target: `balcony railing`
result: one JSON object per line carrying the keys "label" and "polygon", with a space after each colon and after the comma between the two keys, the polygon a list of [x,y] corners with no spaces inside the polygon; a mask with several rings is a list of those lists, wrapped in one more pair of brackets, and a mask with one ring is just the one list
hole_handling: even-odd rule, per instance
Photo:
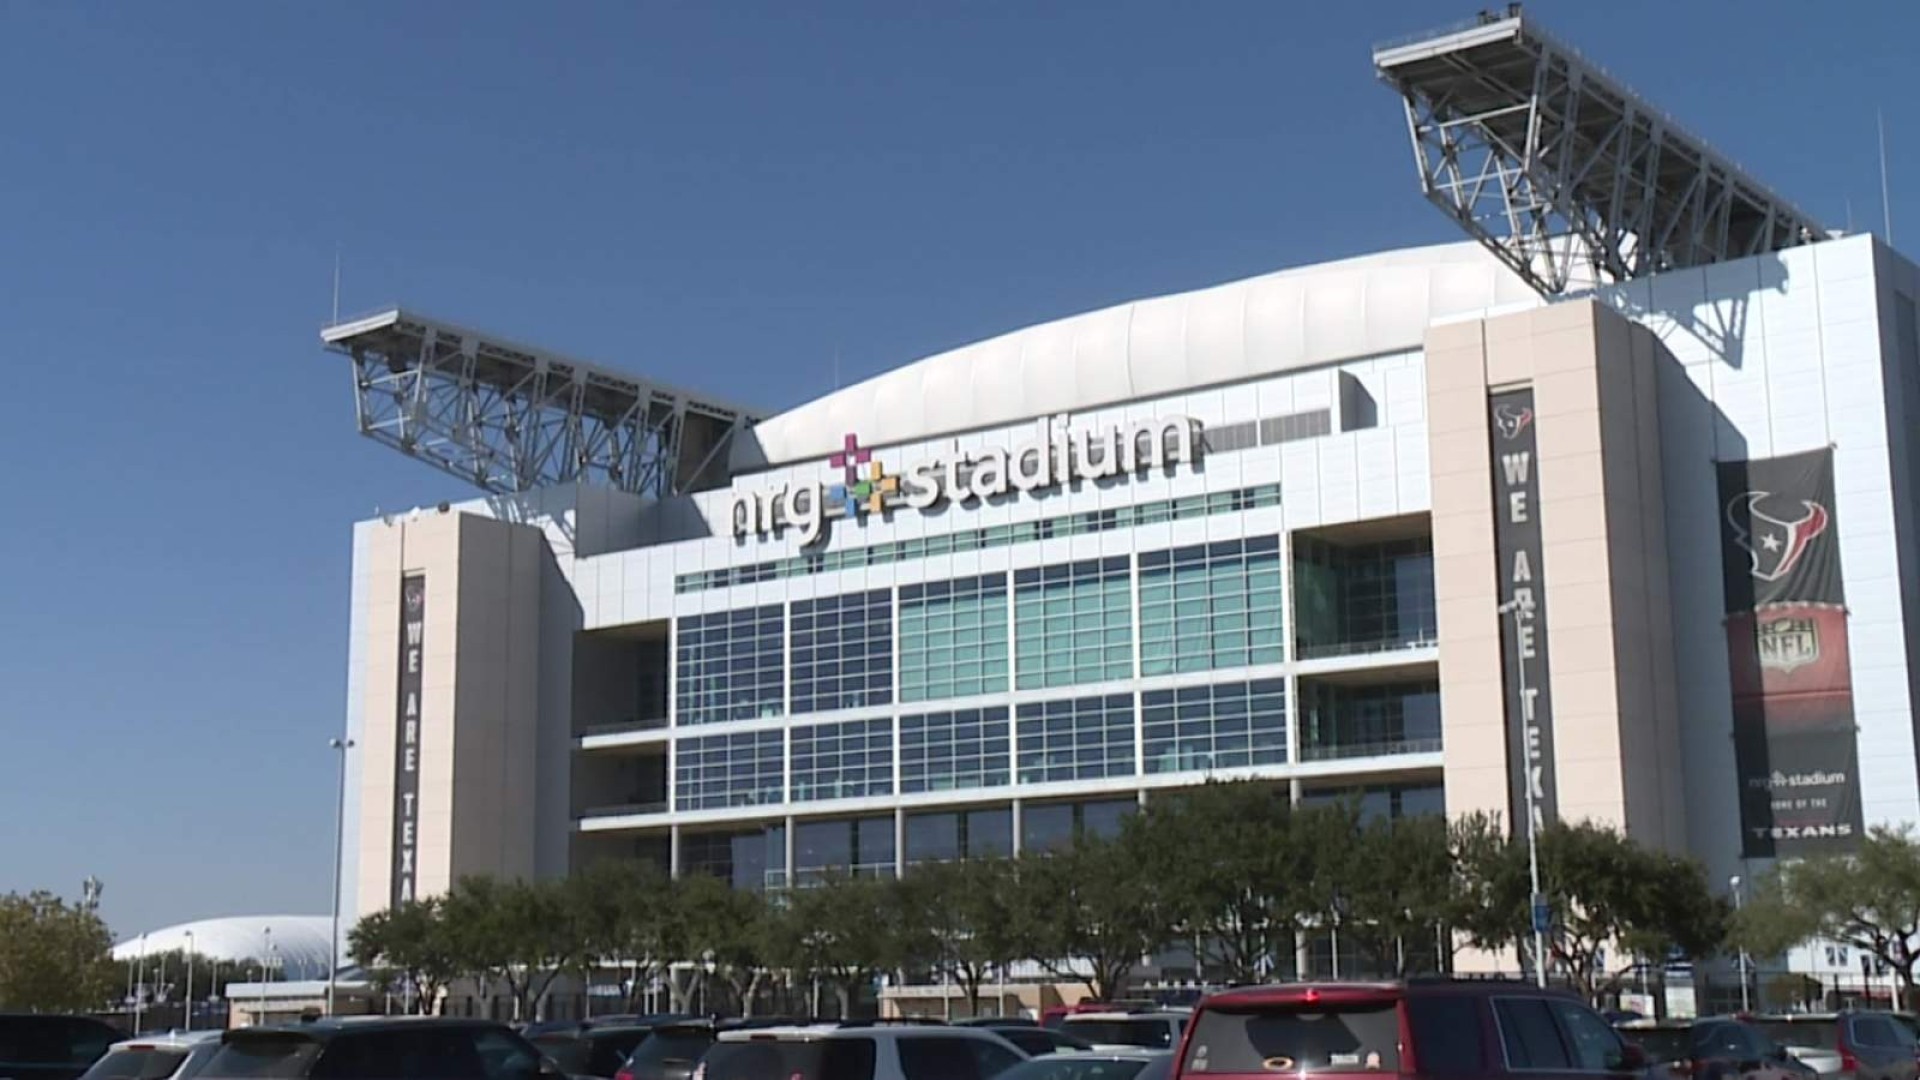
{"label": "balcony railing", "polygon": [[1346,656],[1371,655],[1400,651],[1433,648],[1438,646],[1437,631],[1424,631],[1418,634],[1400,635],[1377,639],[1300,645],[1296,651],[1298,660],[1307,660]]}
{"label": "balcony railing", "polygon": [[584,726],[576,731],[576,737],[625,734],[666,729],[669,719],[664,715],[652,718],[632,718],[622,721]]}
{"label": "balcony railing", "polygon": [[579,819],[603,817],[664,813],[668,810],[668,802],[663,799],[595,806],[584,809],[578,815]]}
{"label": "balcony railing", "polygon": [[1434,738],[1408,738],[1360,743],[1345,743],[1318,745],[1303,745],[1301,749],[1301,761],[1321,761],[1436,753],[1442,750],[1442,739]]}

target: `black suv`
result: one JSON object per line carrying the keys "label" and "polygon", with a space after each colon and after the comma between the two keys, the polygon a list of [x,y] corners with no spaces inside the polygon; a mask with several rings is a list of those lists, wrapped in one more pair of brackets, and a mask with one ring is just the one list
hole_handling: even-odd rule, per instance
{"label": "black suv", "polygon": [[565,1074],[527,1041],[501,1024],[477,1020],[420,1017],[412,1018],[349,1018],[278,1027],[244,1028],[225,1033],[221,1045],[199,1075],[207,1080],[443,1080],[565,1080]]}
{"label": "black suv", "polygon": [[115,1042],[125,1037],[117,1029],[91,1017],[30,1014],[0,1014],[0,1076],[20,1080],[72,1080],[82,1075]]}

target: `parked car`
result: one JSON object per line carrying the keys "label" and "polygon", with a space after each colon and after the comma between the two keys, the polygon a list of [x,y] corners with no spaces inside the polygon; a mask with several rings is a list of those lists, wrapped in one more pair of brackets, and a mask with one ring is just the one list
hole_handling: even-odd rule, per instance
{"label": "parked car", "polygon": [[540,1051],[573,1077],[611,1080],[625,1065],[637,1047],[659,1027],[682,1021],[681,1017],[664,1017],[654,1022],[638,1018],[624,1021],[607,1019],[584,1021],[535,1036],[530,1039]]}
{"label": "parked car", "polygon": [[122,1032],[103,1022],[89,1017],[42,1014],[0,1014],[0,1076],[18,1080],[77,1080],[116,1042],[124,1038]]}
{"label": "parked car", "polygon": [[116,1043],[83,1074],[81,1080],[189,1080],[198,1074],[219,1047],[221,1031],[175,1032],[150,1037],[127,1040]]}
{"label": "parked car", "polygon": [[615,1080],[689,1080],[700,1061],[722,1032],[733,1030],[747,1030],[794,1023],[792,1018],[762,1018],[678,1021],[656,1027],[634,1048],[625,1065],[615,1073]]}
{"label": "parked car", "polygon": [[1172,1053],[1133,1050],[1055,1055],[1035,1059],[1014,1067],[996,1080],[1165,1080],[1170,1074]]}
{"label": "parked car", "polygon": [[946,1025],[860,1025],[818,1024],[722,1032],[694,1073],[693,1080],[977,1080],[994,1080],[1027,1059],[1026,1055],[990,1030]]}
{"label": "parked car", "polygon": [[1836,1013],[1778,1015],[1755,1018],[1774,1041],[1786,1046],[1791,1054],[1814,1068],[1823,1077],[1848,1077],[1854,1080],[1914,1080],[1920,1073],[1920,1043],[1913,1030],[1891,1013],[1870,1011],[1847,1011]]}
{"label": "parked car", "polygon": [[1741,1018],[1714,1017],[1687,1021],[1629,1021],[1616,1026],[1627,1039],[1642,1048],[1651,1062],[1665,1068],[1670,1075],[1698,1080],[1816,1080],[1817,1069],[1793,1056],[1760,1027]]}
{"label": "parked car", "polygon": [[1035,1026],[1013,1025],[985,1025],[985,1030],[991,1030],[1032,1057],[1037,1057],[1067,1052],[1077,1053],[1095,1049],[1093,1044],[1075,1035],[1062,1030],[1051,1030]]}
{"label": "parked car", "polygon": [[1170,1050],[1177,1045],[1191,1014],[1186,1011],[1147,1009],[1135,1011],[1083,1012],[1067,1016],[1058,1030],[1101,1048],[1132,1047],[1153,1050]]}
{"label": "parked car", "polygon": [[331,1080],[564,1080],[565,1073],[520,1035],[501,1024],[486,1021],[430,1017],[390,1018],[322,1019],[291,1026],[248,1028],[228,1031],[196,1080],[302,1080],[315,1076]]}
{"label": "parked car", "polygon": [[1645,1052],[1623,1039],[1601,1015],[1573,996],[1515,981],[1433,977],[1396,982],[1303,984],[1231,990],[1203,998],[1184,1034],[1172,1075],[1183,1080],[1249,1080],[1284,1073],[1312,1074],[1319,1080],[1337,1077],[1448,1076],[1487,1078],[1550,1075],[1562,1080],[1615,1080],[1646,1069]]}

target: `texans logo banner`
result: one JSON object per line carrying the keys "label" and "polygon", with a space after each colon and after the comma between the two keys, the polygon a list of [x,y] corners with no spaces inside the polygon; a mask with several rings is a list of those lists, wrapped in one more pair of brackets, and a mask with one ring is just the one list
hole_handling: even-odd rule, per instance
{"label": "texans logo banner", "polygon": [[1830,448],[1801,454],[1719,464],[1719,507],[1733,703],[1734,738],[1745,858],[1768,858],[1851,850],[1863,830],[1844,592],[1836,525],[1832,452]]}

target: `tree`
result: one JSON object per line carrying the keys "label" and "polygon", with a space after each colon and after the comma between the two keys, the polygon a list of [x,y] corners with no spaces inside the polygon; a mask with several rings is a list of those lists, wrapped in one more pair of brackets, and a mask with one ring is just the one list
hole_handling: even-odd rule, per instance
{"label": "tree", "polygon": [[[1717,951],[1727,934],[1730,906],[1708,888],[1705,872],[1697,862],[1644,848],[1608,826],[1584,822],[1548,825],[1537,837],[1543,891],[1553,908],[1557,926],[1548,939],[1550,959],[1565,969],[1579,991],[1591,1001],[1617,988],[1632,968],[1633,957],[1660,964],[1675,952],[1701,959]],[[1521,837],[1479,853],[1482,862],[1470,871],[1477,878],[1473,891],[1485,899],[1485,906],[1471,912],[1463,926],[1481,947],[1501,947],[1529,939],[1531,895],[1525,839]],[[1615,949],[1620,963],[1606,963],[1607,949]]]}
{"label": "tree", "polygon": [[1756,883],[1753,898],[1745,904],[1735,920],[1734,941],[1751,953],[1774,956],[1815,937],[1843,943],[1877,958],[1896,974],[1905,995],[1912,992],[1916,962],[1920,963],[1912,945],[1920,930],[1920,845],[1910,827],[1890,828],[1881,826],[1870,829],[1854,853],[1779,863]]}
{"label": "tree", "polygon": [[0,898],[0,1007],[31,1011],[74,1012],[98,1009],[114,997],[117,970],[110,956],[112,943],[108,929],[95,912],[83,906],[69,904],[49,892],[37,891],[28,894],[10,893]]}
{"label": "tree", "polygon": [[1011,964],[1018,950],[1014,935],[1016,917],[1012,905],[1013,870],[1010,861],[1002,858],[981,858],[958,861],[914,864],[898,887],[903,937],[899,944],[903,961],[920,961],[959,985],[966,998],[970,1015],[978,1015],[981,988],[993,974]]}
{"label": "tree", "polygon": [[355,962],[368,969],[374,981],[388,992],[399,990],[409,1012],[425,1015],[437,1011],[444,988],[462,973],[459,946],[439,898],[427,898],[372,913],[362,918],[348,934],[348,952]]}
{"label": "tree", "polygon": [[849,1016],[860,990],[880,973],[894,968],[903,954],[897,881],[833,872],[814,884],[787,893],[784,906],[773,916],[772,936],[784,965],[825,980],[836,994],[841,1017]]}
{"label": "tree", "polygon": [[1354,852],[1357,857],[1346,860],[1348,906],[1345,933],[1372,951],[1377,958],[1376,969],[1403,977],[1419,967],[1418,957],[1436,955],[1432,947],[1446,936],[1459,908],[1452,839],[1447,821],[1439,815],[1421,815],[1378,819],[1360,827]]}
{"label": "tree", "polygon": [[1124,841],[1081,835],[1070,848],[1056,852],[1027,852],[1016,858],[1013,893],[1020,920],[1016,923],[1023,954],[1059,978],[1082,982],[1095,1000],[1111,1000],[1140,961],[1177,937],[1177,926],[1156,889],[1149,888]]}
{"label": "tree", "polygon": [[1191,940],[1210,977],[1232,984],[1247,984],[1270,977],[1276,963],[1293,952],[1295,930],[1308,904],[1303,866],[1314,854],[1294,838],[1294,816],[1285,790],[1254,782],[1214,783],[1154,800],[1145,812],[1127,821],[1122,845],[1137,863],[1139,886],[1157,890],[1165,917]]}
{"label": "tree", "polygon": [[485,877],[469,877],[461,879],[441,901],[441,912],[451,931],[449,937],[457,967],[465,974],[477,974],[503,981],[514,1004],[513,1019],[528,1019],[555,979],[591,947],[586,930],[569,898],[565,881],[500,881]]}
{"label": "tree", "polygon": [[569,882],[569,890],[581,924],[585,947],[577,963],[583,973],[599,964],[614,964],[627,973],[626,1010],[637,1011],[641,998],[655,977],[666,973],[674,954],[674,882],[651,863],[632,860],[607,860],[593,864]]}
{"label": "tree", "polygon": [[719,976],[732,991],[744,1015],[752,1015],[754,1003],[767,974],[768,933],[766,899],[757,892],[733,889],[726,883],[707,874],[689,874],[673,882],[669,910],[671,923],[664,932],[669,955],[696,963],[695,969],[682,969],[684,976],[673,979],[676,1008],[685,1009],[695,977],[704,982],[710,974]]}

